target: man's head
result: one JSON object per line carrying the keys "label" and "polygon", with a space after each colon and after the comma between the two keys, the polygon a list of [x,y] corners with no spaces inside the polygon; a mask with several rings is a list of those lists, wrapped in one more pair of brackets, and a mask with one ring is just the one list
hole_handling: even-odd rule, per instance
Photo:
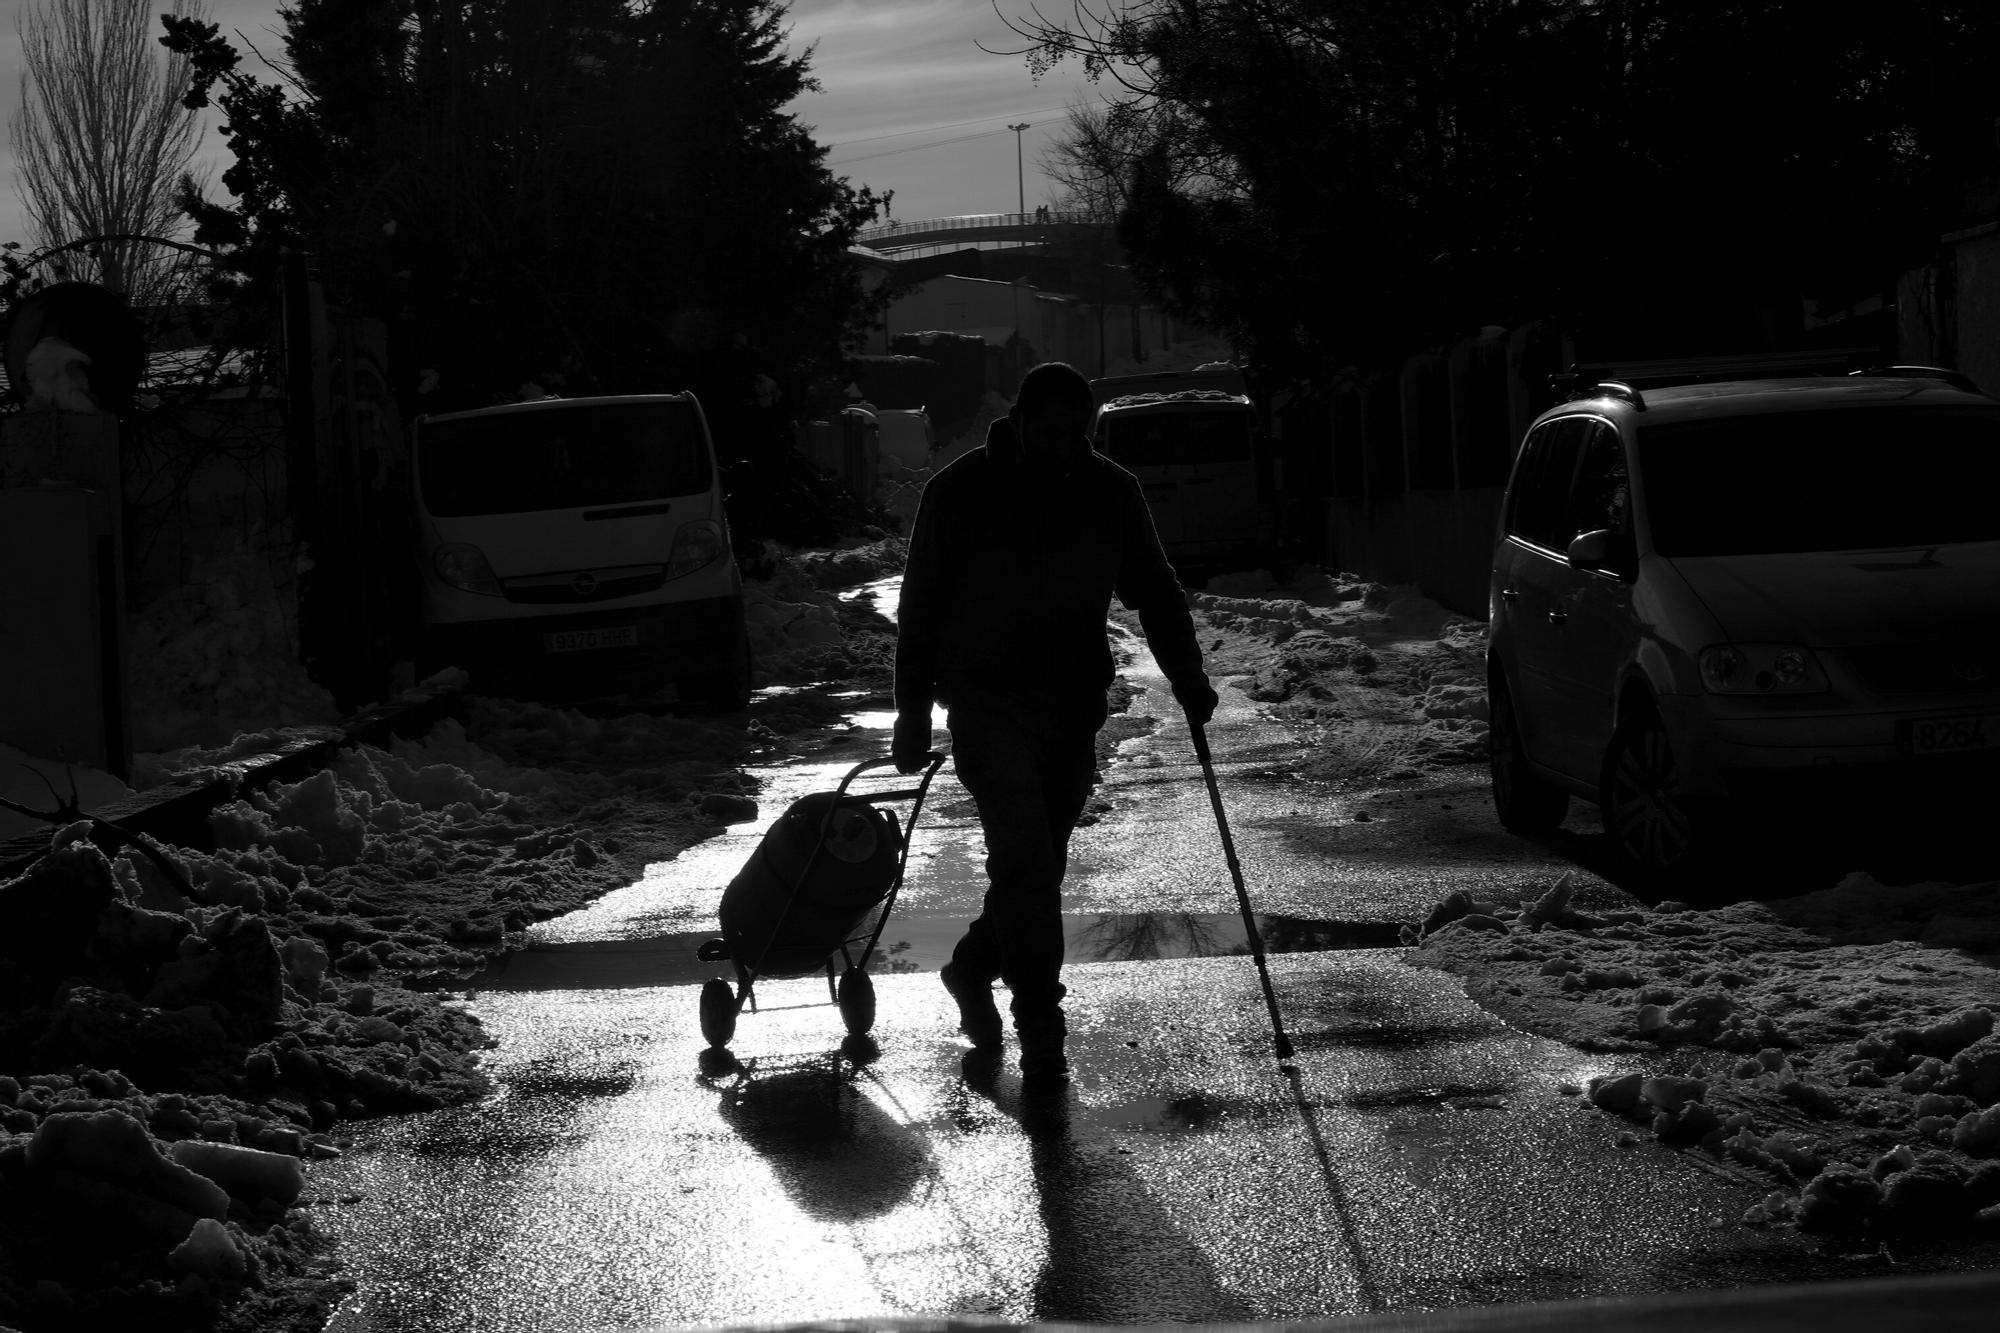
{"label": "man's head", "polygon": [[1071,462],[1089,451],[1088,434],[1096,402],[1088,380],[1069,363],[1045,362],[1033,367],[1024,375],[1009,415],[1025,461],[1042,464]]}

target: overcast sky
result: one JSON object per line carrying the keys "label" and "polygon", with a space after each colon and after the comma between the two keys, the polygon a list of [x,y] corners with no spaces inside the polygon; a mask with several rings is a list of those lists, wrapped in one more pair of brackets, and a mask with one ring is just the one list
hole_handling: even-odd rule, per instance
{"label": "overcast sky", "polygon": [[[1016,137],[1006,126],[1026,120],[1032,127],[1020,135],[1027,208],[1048,201],[1048,187],[1035,165],[1045,134],[1060,126],[1066,106],[1096,96],[1078,68],[1063,66],[1036,84],[1019,56],[987,54],[979,46],[1008,51],[1018,45],[989,0],[794,0],[789,9],[795,49],[817,42],[812,68],[825,89],[803,99],[793,110],[830,149],[829,161],[837,173],[878,190],[894,189],[893,213],[902,220],[970,213],[1012,211],[1017,204]],[[245,53],[249,44],[280,56],[278,0],[210,0],[210,14]],[[0,0],[0,108],[10,122],[21,104],[21,53],[18,28],[22,0]],[[28,241],[10,143],[0,135],[0,239]],[[212,125],[203,138],[205,158],[217,180],[229,157]],[[1029,0],[998,0],[1003,13],[1024,13]]]}

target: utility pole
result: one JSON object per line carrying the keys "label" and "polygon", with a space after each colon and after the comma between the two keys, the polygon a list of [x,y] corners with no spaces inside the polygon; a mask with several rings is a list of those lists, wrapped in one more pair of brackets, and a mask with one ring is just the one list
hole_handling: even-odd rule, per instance
{"label": "utility pole", "polygon": [[1017,211],[1025,216],[1024,178],[1022,168],[1022,144],[1021,133],[1032,126],[1028,123],[1024,122],[1019,124],[1012,124],[1007,127],[1016,133],[1017,139]]}

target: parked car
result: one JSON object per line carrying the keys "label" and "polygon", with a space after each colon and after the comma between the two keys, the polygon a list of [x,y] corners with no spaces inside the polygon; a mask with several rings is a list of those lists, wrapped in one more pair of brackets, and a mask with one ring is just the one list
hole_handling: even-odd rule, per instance
{"label": "parked car", "polygon": [[1614,847],[1639,874],[1665,887],[1689,888],[1714,872],[1737,834],[1779,802],[1882,786],[2000,790],[2000,512],[1990,479],[2000,475],[2000,403],[1949,371],[1900,367],[1848,376],[1744,380],[1642,390],[1614,381],[1594,383],[1533,421],[1512,466],[1493,554],[1490,589],[1491,790],[1502,824],[1521,833],[1559,826],[1572,796],[1596,801]]}
{"label": "parked car", "polygon": [[690,392],[532,401],[416,418],[412,432],[413,498],[421,597],[419,670],[457,665],[470,673],[475,687],[510,693],[579,693],[631,688],[733,710],[747,703],[751,669],[742,582],[727,530],[720,477],[704,413]]}

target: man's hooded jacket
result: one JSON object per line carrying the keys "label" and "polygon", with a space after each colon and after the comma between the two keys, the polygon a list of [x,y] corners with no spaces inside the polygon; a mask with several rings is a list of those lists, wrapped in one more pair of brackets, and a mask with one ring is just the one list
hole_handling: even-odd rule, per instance
{"label": "man's hooded jacket", "polygon": [[1138,614],[1149,646],[1168,679],[1177,687],[1204,683],[1200,654],[1183,591],[1161,545],[1137,477],[1083,443],[1065,465],[1026,461],[1008,418],[990,427],[985,445],[948,464],[927,483],[912,527],[899,608],[894,700],[900,716],[927,718],[934,699],[947,705],[993,695],[1035,706],[1094,730],[1105,717],[1105,692],[1116,674],[1104,622],[1113,595]]}

